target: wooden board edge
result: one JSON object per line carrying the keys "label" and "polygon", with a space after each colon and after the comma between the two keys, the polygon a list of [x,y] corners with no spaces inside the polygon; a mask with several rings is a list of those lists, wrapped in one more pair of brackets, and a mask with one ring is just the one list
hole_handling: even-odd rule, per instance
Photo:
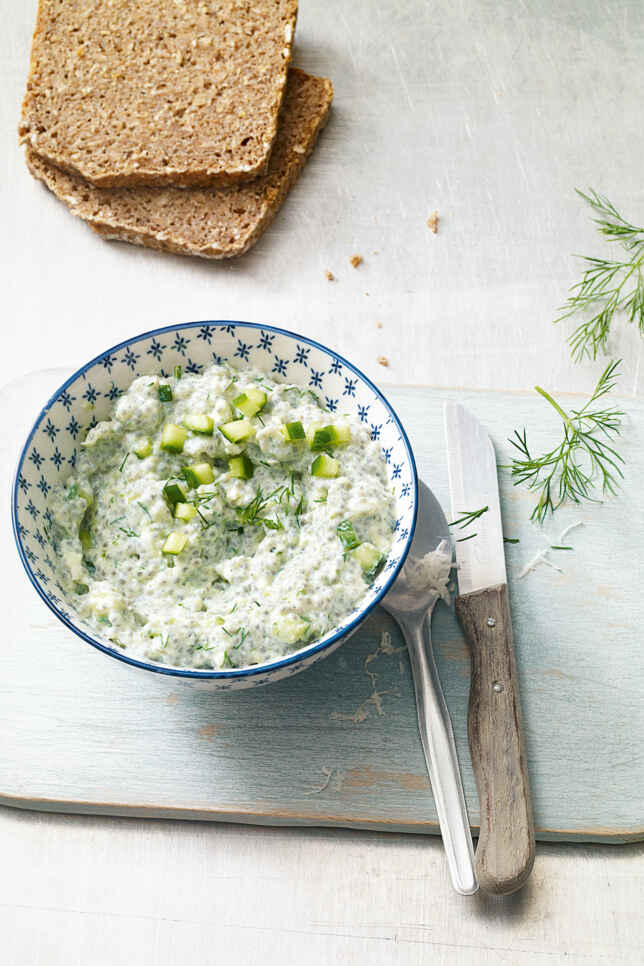
{"label": "wooden board edge", "polygon": [[[212,822],[224,822],[262,826],[344,828],[352,830],[439,835],[440,830],[437,822],[402,822],[382,817],[355,818],[335,814],[319,815],[288,811],[274,812],[255,810],[231,810],[195,807],[118,803],[38,798],[28,798],[0,793],[0,805],[19,810],[113,817]],[[578,843],[625,845],[644,841],[644,826],[625,829],[606,827],[586,829],[564,829],[536,828],[536,839],[541,842]],[[475,837],[479,830],[478,826],[472,825],[472,832]]]}
{"label": "wooden board edge", "polygon": [[[385,395],[389,390],[398,391],[412,390],[451,393],[466,393],[474,395],[511,396],[531,399],[535,398],[533,389],[501,389],[493,387],[473,387],[465,385],[441,385],[433,383],[414,383],[382,382],[377,383]],[[590,392],[572,391],[550,387],[549,391],[568,399],[587,400],[590,396]],[[611,398],[628,402],[640,403],[644,400],[639,396],[634,396],[627,393],[612,393]],[[28,376],[36,375],[45,370],[35,370],[28,372]]]}

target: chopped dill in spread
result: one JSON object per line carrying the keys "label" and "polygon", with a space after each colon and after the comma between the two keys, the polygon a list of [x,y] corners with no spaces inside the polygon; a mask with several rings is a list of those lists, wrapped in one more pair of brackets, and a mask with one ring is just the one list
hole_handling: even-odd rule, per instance
{"label": "chopped dill in spread", "polygon": [[253,665],[294,651],[332,630],[358,605],[386,559],[392,544],[394,501],[380,449],[356,417],[328,412],[313,391],[274,382],[262,372],[215,365],[200,376],[176,370],[172,377],[140,376],[115,402],[112,415],[89,430],[71,476],[49,496],[58,550],[58,578],[82,621],[101,636],[138,658],[181,667],[229,668]]}

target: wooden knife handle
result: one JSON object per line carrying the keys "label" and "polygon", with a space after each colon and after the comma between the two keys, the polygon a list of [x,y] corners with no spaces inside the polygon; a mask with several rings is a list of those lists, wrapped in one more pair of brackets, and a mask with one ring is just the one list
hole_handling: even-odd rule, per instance
{"label": "wooden knife handle", "polygon": [[476,871],[481,890],[495,894],[509,894],[519,889],[527,880],[534,862],[535,840],[528,772],[526,761],[507,586],[502,584],[458,597],[455,602],[456,612],[471,650],[472,672],[468,719],[469,744],[480,803],[481,824],[476,856]]}

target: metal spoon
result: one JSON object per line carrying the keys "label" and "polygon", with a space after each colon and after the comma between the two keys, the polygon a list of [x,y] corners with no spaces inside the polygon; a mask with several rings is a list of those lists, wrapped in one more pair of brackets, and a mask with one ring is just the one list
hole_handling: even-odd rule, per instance
{"label": "metal spoon", "polygon": [[432,587],[418,587],[416,581],[410,580],[414,562],[436,548],[442,540],[450,541],[449,528],[440,505],[426,485],[421,482],[419,492],[419,510],[416,531],[408,559],[396,582],[383,601],[383,606],[399,624],[409,652],[416,697],[419,729],[453,887],[459,894],[472,895],[478,888],[474,867],[474,852],[451,722],[433,656],[430,630],[431,614],[439,596]]}

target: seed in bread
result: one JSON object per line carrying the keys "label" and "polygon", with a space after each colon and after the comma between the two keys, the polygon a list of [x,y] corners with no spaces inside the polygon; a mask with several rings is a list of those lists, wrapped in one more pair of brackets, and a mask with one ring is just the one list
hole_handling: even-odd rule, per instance
{"label": "seed in bread", "polygon": [[105,238],[126,241],[176,253],[196,255],[206,258],[224,258],[242,254],[256,242],[273,218],[308,157],[328,116],[333,95],[332,82],[290,68],[280,124],[267,175],[253,183],[223,188],[98,188],[51,165],[28,147],[27,162],[33,175],[41,180],[77,215],[85,220]]}
{"label": "seed in bread", "polygon": [[297,12],[297,0],[64,0],[40,0],[32,48],[30,70],[19,129],[20,139],[48,161],[99,186],[226,184],[250,180],[266,173],[284,93]]}

